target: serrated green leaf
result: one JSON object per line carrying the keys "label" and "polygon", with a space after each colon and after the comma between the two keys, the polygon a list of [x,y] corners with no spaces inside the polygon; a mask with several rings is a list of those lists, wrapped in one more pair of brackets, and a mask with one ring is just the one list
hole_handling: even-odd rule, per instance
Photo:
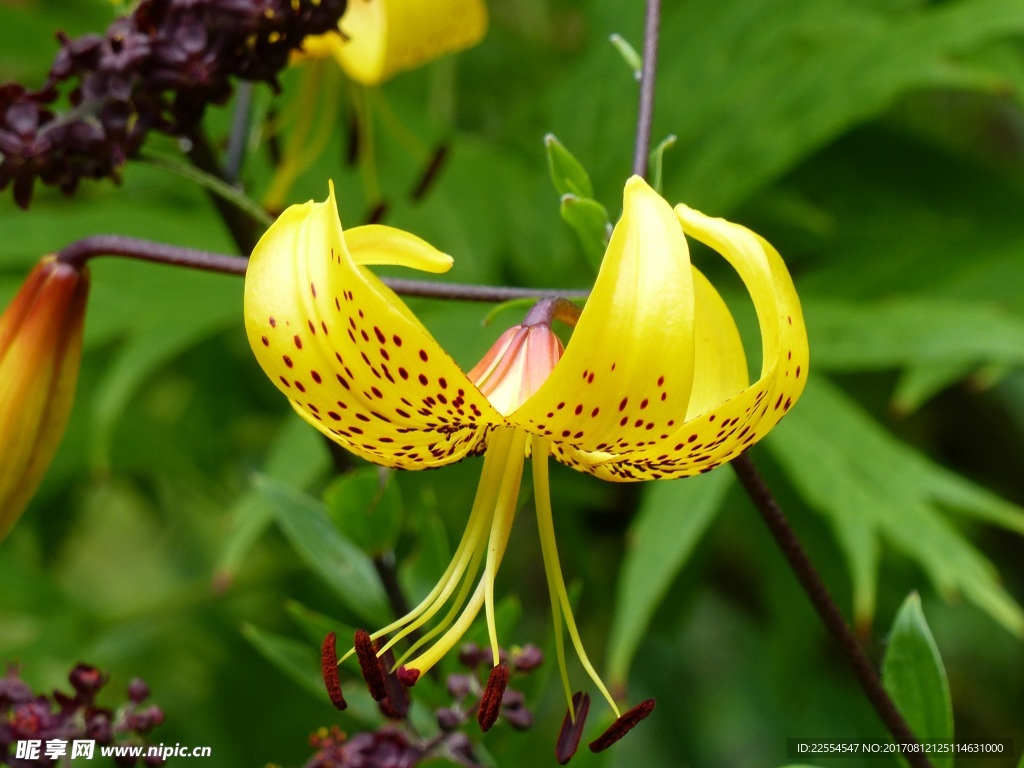
{"label": "serrated green leaf", "polygon": [[387,599],[371,559],[353,543],[341,535],[329,519],[322,503],[282,483],[260,475],[253,485],[271,504],[276,521],[298,554],[336,593],[344,605],[369,625],[378,626],[385,624],[388,616]]}
{"label": "serrated green leaf", "polygon": [[[766,442],[806,501],[827,517],[839,532],[859,528],[857,542],[876,534],[921,566],[944,596],[963,595],[1017,635],[1024,635],[1024,613],[1018,603],[1006,592],[990,562],[942,515],[941,507],[1024,534],[1024,511],[930,460],[898,441],[821,376],[811,378],[800,402]],[[864,593],[874,582],[862,575],[878,569],[871,546],[852,546],[849,534],[839,538],[851,574],[862,574],[854,582],[856,605],[872,605],[875,597]],[[869,621],[869,616],[857,616],[858,621]]]}
{"label": "serrated green leaf", "polygon": [[[906,599],[898,612],[888,639],[887,649],[883,663],[883,684],[918,740],[952,740],[954,735],[952,702],[946,673],[936,644],[924,617],[919,596],[912,592]],[[929,756],[935,768],[952,768],[953,754],[937,754]]]}
{"label": "serrated green leaf", "polygon": [[560,196],[570,194],[585,198],[593,198],[593,188],[588,174],[582,165],[554,135],[549,133],[544,138],[550,176],[556,190]]}
{"label": "serrated green leaf", "polygon": [[403,519],[402,500],[394,474],[389,472],[382,477],[381,471],[375,468],[361,468],[345,474],[333,481],[323,493],[329,516],[341,533],[367,553],[377,555],[392,549],[401,531]]}
{"label": "serrated green leaf", "polygon": [[589,263],[596,272],[600,267],[611,231],[611,223],[606,209],[595,200],[567,194],[562,197],[560,208],[562,219],[572,227],[579,239]]}
{"label": "serrated green leaf", "polygon": [[609,675],[613,686],[624,682],[634,655],[657,608],[673,580],[685,564],[697,543],[718,512],[731,480],[729,473],[716,472],[689,478],[655,483],[645,490],[644,497],[627,539],[627,550],[619,576],[615,610],[609,642]]}

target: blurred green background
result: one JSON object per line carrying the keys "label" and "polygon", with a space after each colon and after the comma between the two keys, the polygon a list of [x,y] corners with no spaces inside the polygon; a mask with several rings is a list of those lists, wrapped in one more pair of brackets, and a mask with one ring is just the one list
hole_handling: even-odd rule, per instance
{"label": "blurred green background", "polygon": [[[664,156],[664,197],[751,226],[785,256],[805,306],[813,375],[804,398],[754,454],[828,584],[875,659],[881,659],[895,611],[917,589],[948,674],[958,740],[1014,739],[1014,755],[956,765],[1014,766],[1024,746],[1024,510],[1024,77],[1024,5],[1018,0],[677,0],[664,7],[654,138],[678,137]],[[141,675],[168,716],[156,740],[212,746],[215,766],[302,765],[310,731],[335,721],[351,731],[374,726],[333,712],[317,685],[315,642],[303,630],[298,604],[352,625],[360,609],[315,571],[277,524],[268,489],[320,498],[333,477],[325,445],[297,421],[254,363],[241,326],[241,280],[111,260],[93,261],[85,356],[75,410],[61,450],[35,501],[0,549],[0,660],[16,660],[41,691],[62,684],[71,664],[82,659],[112,672],[113,688]],[[782,766],[788,737],[882,738],[885,733],[729,469],[691,480],[615,487],[556,466],[551,479],[563,567],[578,591],[578,619],[592,657],[636,700],[657,696],[657,713],[618,747],[598,756],[580,752],[574,766]],[[376,201],[358,167],[346,161],[357,100],[367,105],[375,125],[375,165],[389,223],[415,232],[455,257],[452,281],[586,288],[595,274],[573,232],[561,221],[541,139],[550,131],[583,163],[614,220],[631,163],[638,85],[607,37],[617,32],[640,48],[642,4],[602,0],[491,0],[491,27],[483,45],[364,93],[331,79],[338,110],[314,164],[299,175],[284,202],[326,197],[327,178],[335,179],[343,224],[359,224]],[[203,191],[165,171],[131,162],[120,185],[87,182],[73,200],[41,189],[28,213],[0,199],[0,307],[39,257],[87,234],[120,233],[231,253],[233,245]],[[416,597],[432,585],[466,519],[481,461],[472,458],[452,468],[396,476],[402,515],[394,546],[404,586]],[[0,78],[40,84],[56,50],[53,31],[103,31],[117,10],[102,0],[24,0],[0,4]],[[506,601],[507,643],[536,642],[550,651],[551,629],[534,522],[523,514],[497,582]],[[480,740],[500,766],[548,765],[564,706],[552,665],[529,681],[538,724],[524,736],[499,727]],[[470,367],[517,314],[511,311],[484,328],[488,305],[409,302],[458,362]],[[294,68],[278,97],[256,88],[257,114],[283,122],[284,144],[306,106],[298,97],[307,70]],[[750,303],[714,254],[696,250],[695,259],[728,298],[747,338],[756,338]],[[247,193],[260,200],[272,181],[267,132],[254,132],[243,172]],[[409,197],[432,149],[443,142],[450,152],[434,189],[420,202]],[[208,114],[209,137],[223,148],[231,106]],[[162,138],[146,148],[175,156],[175,143]],[[271,475],[277,484],[252,484],[255,473]],[[596,700],[592,720],[609,717]]]}

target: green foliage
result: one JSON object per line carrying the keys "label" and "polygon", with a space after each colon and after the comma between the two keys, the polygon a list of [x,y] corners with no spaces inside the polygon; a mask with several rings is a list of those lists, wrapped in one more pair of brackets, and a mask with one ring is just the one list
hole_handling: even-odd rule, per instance
{"label": "green foliage", "polygon": [[854,612],[859,622],[870,623],[874,610],[881,537],[917,563],[948,598],[962,594],[1018,635],[1024,634],[1024,611],[1003,588],[992,565],[939,512],[940,505],[1018,533],[1024,532],[1024,511],[941,467],[896,441],[821,376],[810,383],[798,408],[778,430],[769,444],[800,493],[831,521],[854,585]]}
{"label": "green foliage", "polygon": [[330,484],[324,496],[330,518],[343,535],[363,551],[376,556],[393,549],[402,528],[402,503],[397,484],[390,473],[384,474],[379,470],[368,468],[343,474]]}
{"label": "green foliage", "polygon": [[[952,740],[954,736],[953,708],[947,676],[937,647],[923,613],[919,596],[911,592],[898,612],[889,635],[886,653],[883,664],[883,684],[918,740]],[[954,755],[950,754],[931,755],[932,764],[938,768],[952,768]]]}
{"label": "green foliage", "polygon": [[[667,198],[748,224],[780,249],[794,275],[812,338],[808,391],[755,455],[826,581],[875,651],[874,615],[890,616],[912,589],[922,594],[943,661],[912,597],[901,610],[887,647],[886,683],[921,733],[946,732],[943,666],[954,691],[959,733],[1024,742],[1019,713],[1022,574],[1024,423],[1024,236],[1019,221],[1024,199],[1024,8],[1018,0],[688,0],[663,4],[654,138],[651,172]],[[103,259],[94,261],[81,383],[65,443],[40,493],[0,551],[0,659],[18,659],[37,688],[53,688],[76,659],[101,664],[121,683],[145,676],[169,720],[157,733],[165,743],[212,744],[218,765],[304,764],[309,731],[336,722],[351,733],[381,723],[365,692],[346,686],[357,719],[333,713],[320,688],[317,647],[326,630],[347,641],[353,626],[382,624],[391,617],[372,556],[392,550],[409,602],[421,600],[445,569],[469,511],[481,461],[390,478],[381,493],[376,470],[361,464],[335,479],[324,439],[291,412],[251,359],[240,323],[241,280]],[[607,754],[578,754],[574,766],[776,765],[789,736],[885,737],[753,511],[732,486],[729,468],[686,481],[617,487],[553,467],[552,483],[563,567],[579,586],[578,621],[592,658],[633,702],[656,694],[656,714]],[[580,289],[592,284],[633,158],[637,59],[620,42],[642,40],[641,5],[610,1],[492,0],[489,36],[479,48],[397,78],[369,96],[378,187],[389,205],[384,222],[413,231],[455,257],[454,281]],[[5,305],[37,258],[85,235],[109,232],[234,253],[234,248],[203,187],[158,168],[130,163],[122,186],[86,182],[73,200],[42,190],[27,215],[0,198],[0,306]],[[76,34],[105,29],[114,13],[108,1],[31,0],[0,6],[0,74],[40,85],[56,49],[54,29]],[[550,621],[531,516],[522,514],[498,578],[502,636],[550,647]],[[329,141],[286,196],[289,202],[323,198],[333,177],[345,227],[362,223],[375,199],[347,147],[354,144],[346,89]],[[409,304],[460,365],[469,368],[524,309],[513,305],[483,328],[489,306],[413,300]],[[241,183],[245,196],[257,202],[273,182],[269,135],[287,146],[304,73],[285,72],[280,96],[260,88]],[[498,765],[547,765],[563,707],[550,655],[529,695],[538,722],[529,734],[473,733]],[[693,257],[733,307],[756,368],[758,339],[752,309],[728,271],[696,246]],[[443,143],[449,154],[424,198],[409,198],[432,151]],[[232,107],[210,111],[206,127],[215,148],[226,145]],[[165,140],[146,150],[180,158],[180,148]],[[439,683],[420,694],[434,704]]]}

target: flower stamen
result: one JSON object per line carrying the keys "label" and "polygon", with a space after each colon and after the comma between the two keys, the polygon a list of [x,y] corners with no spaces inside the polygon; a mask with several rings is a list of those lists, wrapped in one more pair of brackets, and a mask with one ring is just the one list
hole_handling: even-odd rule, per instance
{"label": "flower stamen", "polygon": [[567,764],[577,751],[590,705],[590,696],[584,692],[576,692],[570,699],[569,707],[563,720],[555,750],[556,760],[562,765]]}
{"label": "flower stamen", "polygon": [[372,697],[377,703],[387,698],[387,691],[385,683],[385,673],[378,658],[369,633],[364,629],[357,629],[354,636],[354,646],[359,663],[362,675]]}
{"label": "flower stamen", "polygon": [[565,665],[564,649],[560,643],[562,618],[583,667],[618,717],[622,715],[586,653],[575,622],[562,575],[557,550],[550,498],[547,460],[551,449],[550,439],[533,436],[532,441],[532,465],[538,526],[544,564],[556,627],[556,647],[559,665],[565,687],[568,692],[568,677]]}
{"label": "flower stamen", "polygon": [[597,753],[604,750],[611,746],[622,738],[654,710],[656,703],[653,698],[641,702],[616,719],[610,727],[596,739],[589,744],[590,751]]}
{"label": "flower stamen", "polygon": [[330,632],[325,636],[321,649],[321,666],[322,676],[331,702],[339,711],[347,708],[347,704],[342,693],[338,668],[338,661],[336,651],[336,636],[335,632]]}
{"label": "flower stamen", "polygon": [[483,731],[487,731],[492,727],[499,717],[503,697],[509,680],[510,670],[508,664],[500,663],[492,668],[485,688],[480,701],[478,712],[478,723]]}

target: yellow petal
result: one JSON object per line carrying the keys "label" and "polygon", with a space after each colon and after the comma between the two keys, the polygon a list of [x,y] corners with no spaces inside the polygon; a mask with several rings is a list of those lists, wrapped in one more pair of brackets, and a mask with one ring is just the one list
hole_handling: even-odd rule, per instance
{"label": "yellow petal", "polygon": [[[479,446],[487,426],[503,420],[395,294],[355,261],[339,222],[332,189],[327,202],[296,205],[286,210],[259,242],[249,262],[245,289],[245,316],[248,339],[264,371],[308,422],[352,452],[381,465],[415,470],[456,461]],[[417,239],[375,229],[354,238],[366,258],[413,265],[423,263],[424,244]],[[427,260],[433,268],[442,261],[433,255]],[[396,251],[389,257],[382,243]]]}
{"label": "yellow petal", "polygon": [[334,55],[342,69],[353,79],[366,85],[377,85],[399,72],[420,66],[438,57],[473,46],[483,38],[487,27],[487,11],[483,0],[351,0],[339,24],[343,35],[325,36],[306,46],[314,56],[327,48]]}
{"label": "yellow petal", "polygon": [[640,451],[614,457],[573,454],[565,449],[559,457],[605,479],[622,481],[693,475],[710,469],[732,459],[762,437],[779,421],[801,394],[806,380],[809,359],[806,332],[797,294],[785,265],[776,250],[760,237],[743,227],[721,219],[711,218],[684,206],[677,206],[676,211],[685,233],[722,254],[738,272],[753,300],[761,329],[763,364],[760,378],[737,394],[709,407],[702,408],[665,439]]}
{"label": "yellow petal", "polygon": [[694,288],[687,244],[671,207],[638,176],[626,182],[623,216],[615,227],[594,288],[560,362],[540,390],[509,418],[510,423],[584,451],[619,452],[641,448],[674,430],[684,419],[690,397],[694,367]]}
{"label": "yellow petal", "polygon": [[439,251],[422,239],[412,234],[396,228],[375,224],[355,227],[345,231],[344,239],[354,262],[359,265],[390,265],[407,267],[427,272],[438,273],[448,272],[453,263],[452,257]]}
{"label": "yellow petal", "polygon": [[0,319],[0,456],[0,540],[4,537],[24,509],[45,473],[60,442],[72,407],[82,348],[82,329],[89,282],[86,273],[68,265],[57,263],[51,256],[38,265]]}

